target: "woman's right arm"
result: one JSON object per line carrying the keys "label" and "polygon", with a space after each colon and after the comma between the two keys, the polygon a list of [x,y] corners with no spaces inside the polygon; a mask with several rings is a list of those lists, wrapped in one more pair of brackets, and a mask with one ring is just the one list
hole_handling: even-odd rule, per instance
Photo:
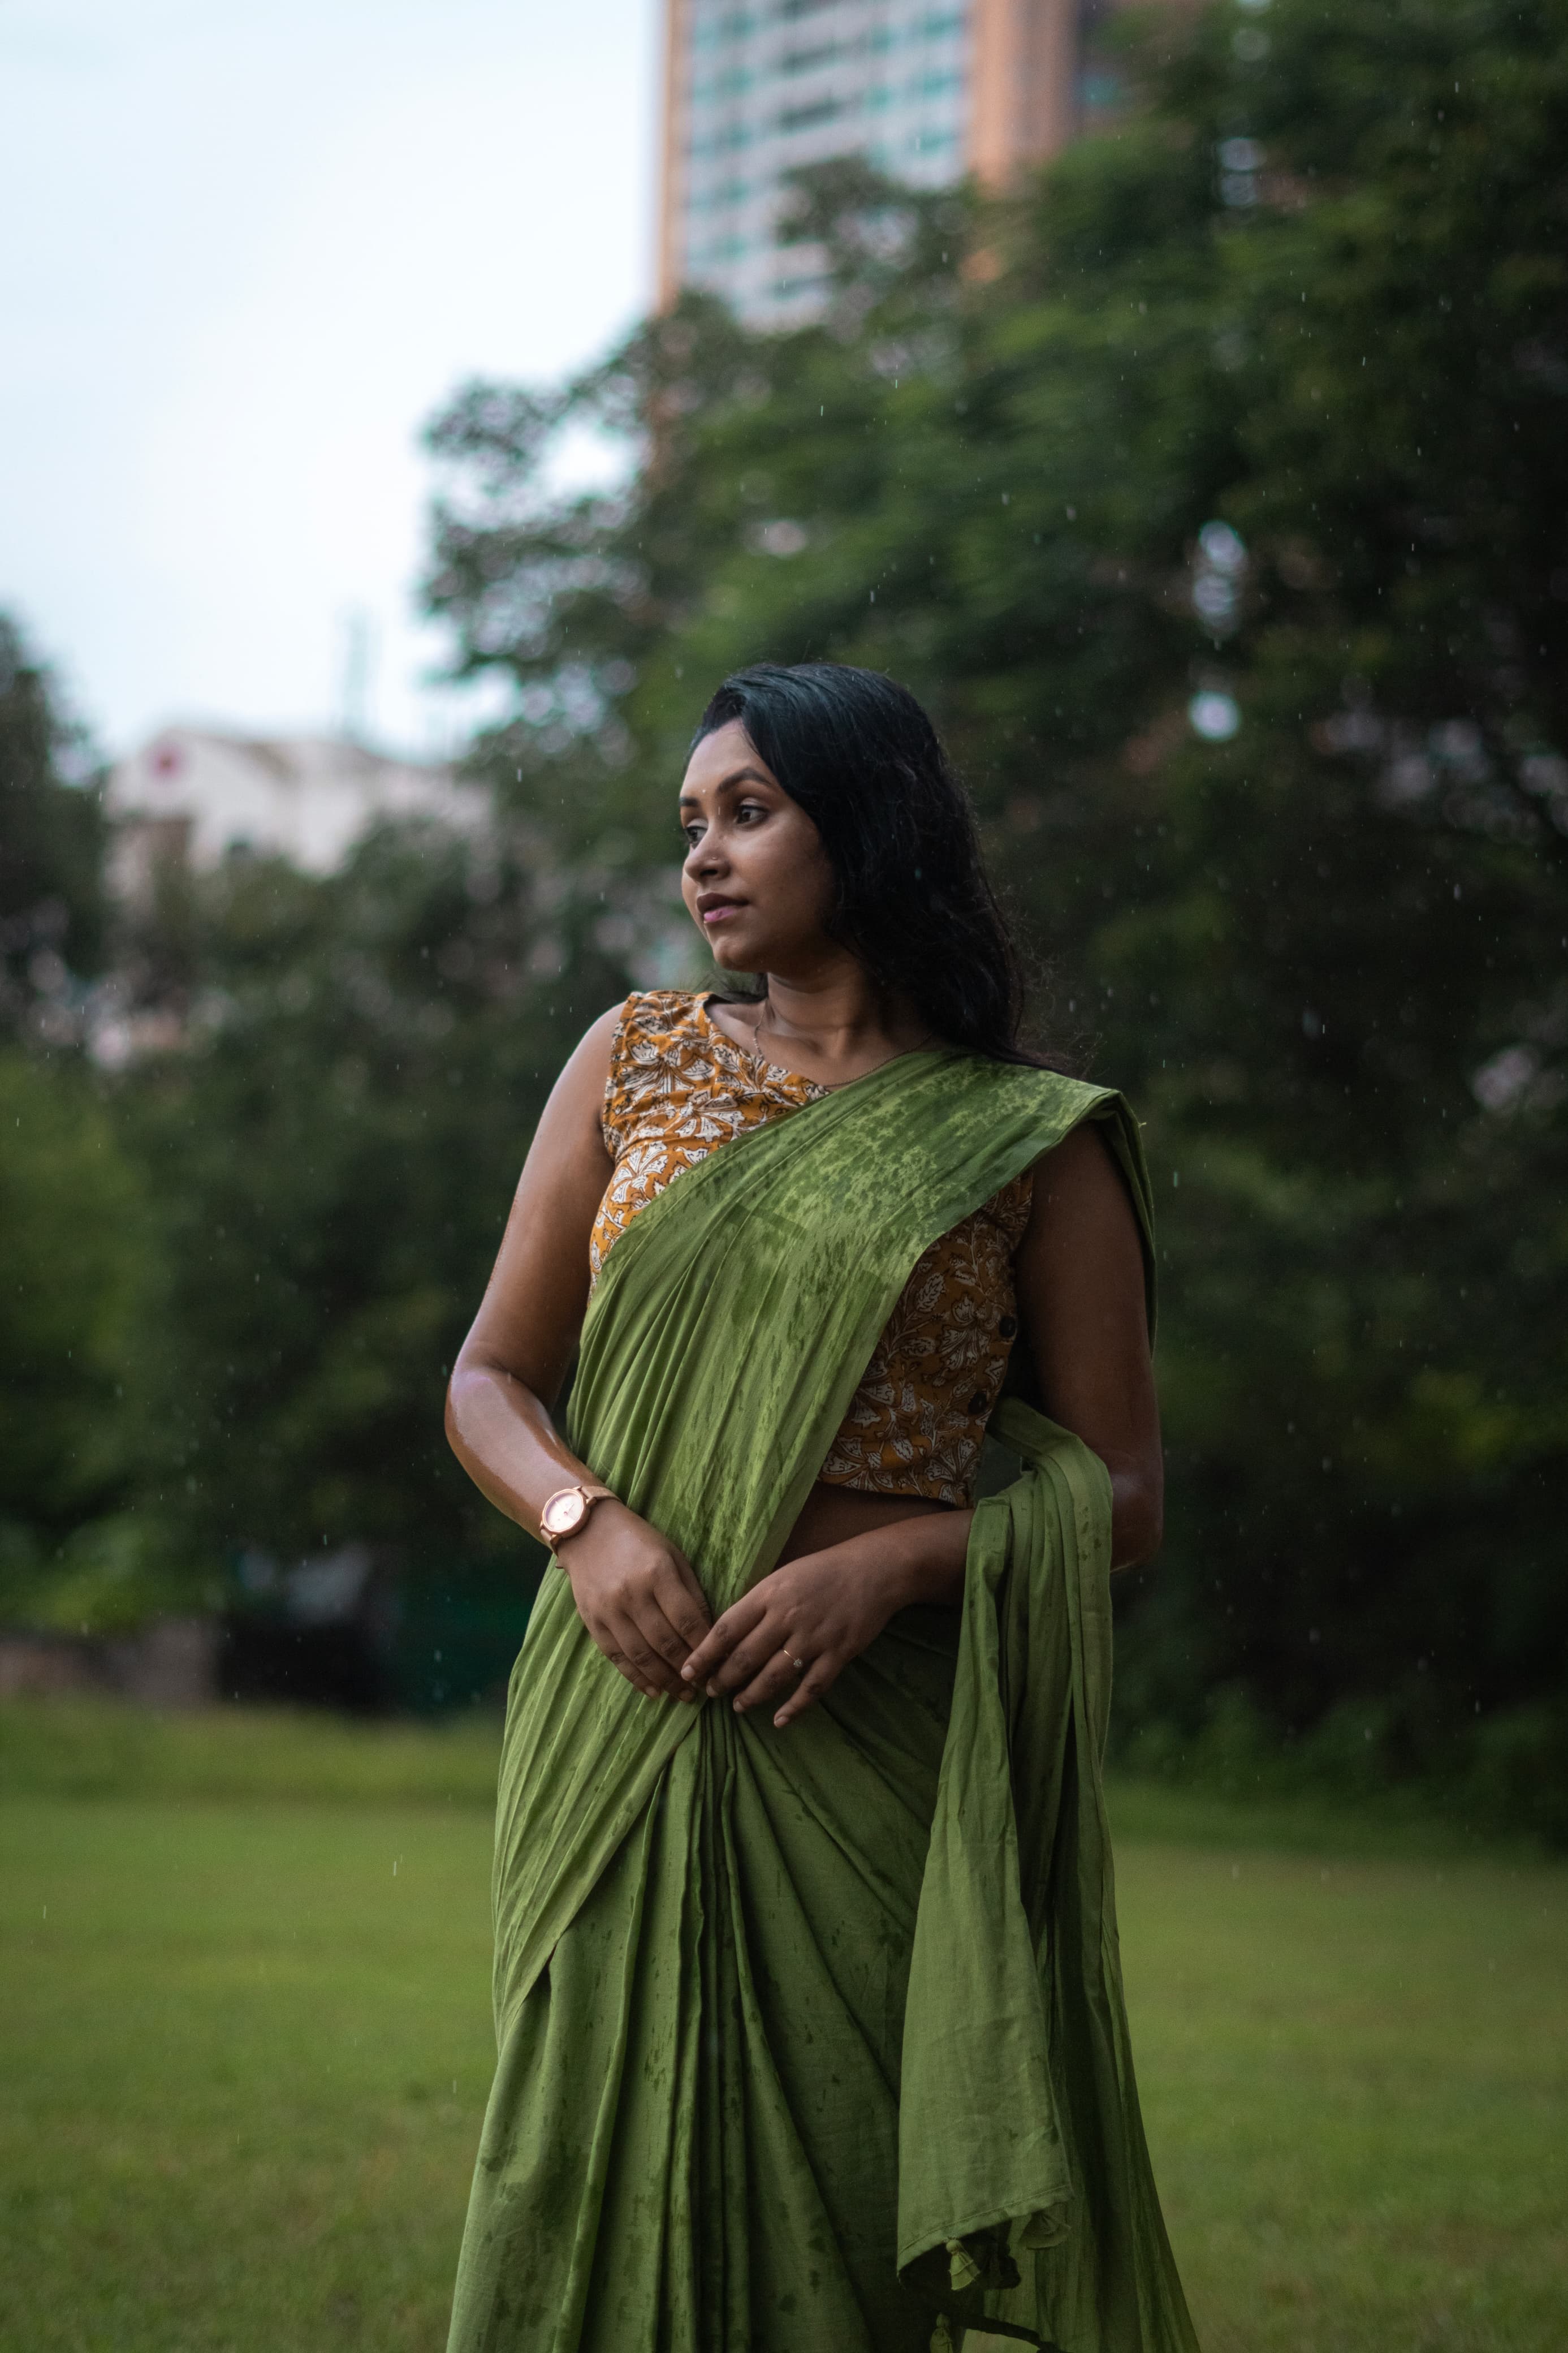
{"label": "woman's right arm", "polygon": [[[552,1090],[526,1160],[490,1282],[451,1375],[445,1414],[448,1440],[466,1470],[492,1504],[535,1535],[545,1501],[563,1485],[602,1483],[566,1449],[550,1415],[572,1359],[587,1301],[591,1229],[613,1168],[599,1124],[619,1008],[615,1008],[590,1029]],[[681,1553],[623,1504],[607,1499],[595,1504],[579,1531],[563,1540],[558,1556],[589,1633],[628,1681],[650,1696],[694,1697],[679,1671],[710,1623],[698,1581]]]}

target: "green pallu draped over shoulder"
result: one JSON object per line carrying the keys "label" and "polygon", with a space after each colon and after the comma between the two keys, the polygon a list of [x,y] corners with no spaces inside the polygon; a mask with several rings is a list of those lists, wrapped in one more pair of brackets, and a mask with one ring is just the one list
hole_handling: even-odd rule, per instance
{"label": "green pallu draped over shoulder", "polygon": [[[1100,1772],[1110,1682],[1109,1477],[1080,1440],[1010,1400],[991,1424],[1023,1471],[975,1511],[962,1608],[903,1610],[816,1707],[781,1734],[762,1713],[645,1699],[592,1644],[561,1572],[548,1573],[512,1679],[500,1781],[494,1886],[498,2060],[459,2263],[450,2353],[929,2353],[980,2331],[1072,2353],[1194,2353],[1149,2168],[1128,2047]],[[716,1615],[773,1567],[921,1252],[1088,1117],[1103,1122],[1149,1239],[1149,1192],[1135,1124],[1119,1096],[1047,1073],[922,1050],[717,1149],[638,1214],[610,1251],[585,1321],[570,1416],[572,1444],[598,1477],[688,1554]]]}

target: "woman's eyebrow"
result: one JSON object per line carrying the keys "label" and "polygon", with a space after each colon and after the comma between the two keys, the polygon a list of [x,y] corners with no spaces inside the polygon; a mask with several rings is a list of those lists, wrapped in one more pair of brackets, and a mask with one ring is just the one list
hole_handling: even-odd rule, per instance
{"label": "woman's eyebrow", "polygon": [[[770,785],[773,781],[765,773],[757,768],[747,766],[723,777],[714,788],[716,793],[723,793],[747,782]],[[699,803],[693,796],[681,794],[679,805],[681,808],[700,807]]]}

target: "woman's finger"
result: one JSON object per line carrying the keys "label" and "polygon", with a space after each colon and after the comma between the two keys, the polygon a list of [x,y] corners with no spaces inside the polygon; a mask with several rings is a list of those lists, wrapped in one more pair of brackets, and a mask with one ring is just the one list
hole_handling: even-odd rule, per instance
{"label": "woman's finger", "polygon": [[626,1616],[648,1648],[658,1656],[678,1685],[684,1691],[679,1673],[690,1653],[690,1642],[671,1622],[654,1594],[639,1595],[623,1605]]}
{"label": "woman's finger", "polygon": [[711,1611],[699,1577],[685,1555],[672,1545],[669,1548],[670,1563],[681,1586],[695,1609],[699,1630],[694,1639],[701,1640],[710,1630],[712,1620]]}
{"label": "woman's finger", "polygon": [[770,1615],[731,1650],[730,1654],[707,1679],[705,1686],[710,1697],[731,1696],[743,1691],[770,1662],[789,1652],[789,1631]]}
{"label": "woman's finger", "polygon": [[654,1581],[654,1598],[664,1619],[679,1642],[679,1655],[673,1662],[681,1666],[693,1650],[706,1639],[711,1630],[709,1611],[692,1571],[679,1555],[658,1569]]}
{"label": "woman's finger", "polygon": [[[629,1679],[638,1681],[638,1687],[649,1689],[651,1695],[662,1697],[689,1697],[689,1686],[682,1682],[676,1665],[669,1662],[651,1641],[645,1624],[627,1611],[612,1628],[615,1651],[634,1672]],[[666,1627],[666,1638],[676,1640]]]}
{"label": "woman's finger", "polygon": [[781,1651],[776,1650],[760,1666],[755,1674],[732,1702],[737,1713],[743,1713],[789,1698],[799,1689],[809,1663],[803,1652],[787,1644]]}
{"label": "woman's finger", "polygon": [[637,1666],[627,1653],[618,1649],[605,1651],[605,1655],[615,1666],[623,1678],[643,1695],[655,1700],[661,1700],[666,1696]]}
{"label": "woman's finger", "polygon": [[757,1627],[765,1613],[765,1605],[753,1594],[743,1597],[721,1616],[690,1654],[684,1671],[688,1680],[700,1689],[730,1657],[738,1643]]}
{"label": "woman's finger", "polygon": [[606,1642],[599,1645],[608,1662],[614,1666],[618,1673],[643,1695],[654,1699],[661,1696],[647,1680],[636,1671],[625,1654]]}
{"label": "woman's finger", "polygon": [[774,1714],[773,1721],[775,1728],[784,1729],[824,1694],[837,1680],[841,1663],[826,1656],[813,1662],[798,1680],[795,1690]]}

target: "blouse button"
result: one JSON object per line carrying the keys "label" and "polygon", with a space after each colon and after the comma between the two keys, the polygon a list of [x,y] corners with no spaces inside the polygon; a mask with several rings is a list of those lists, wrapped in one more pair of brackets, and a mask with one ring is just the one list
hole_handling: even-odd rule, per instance
{"label": "blouse button", "polygon": [[1018,1327],[1016,1316],[1007,1314],[1000,1317],[997,1327],[1000,1337],[1009,1341],[1016,1335]]}
{"label": "blouse button", "polygon": [[977,1390],[969,1400],[967,1411],[970,1418],[978,1418],[985,1412],[988,1401],[986,1391]]}

